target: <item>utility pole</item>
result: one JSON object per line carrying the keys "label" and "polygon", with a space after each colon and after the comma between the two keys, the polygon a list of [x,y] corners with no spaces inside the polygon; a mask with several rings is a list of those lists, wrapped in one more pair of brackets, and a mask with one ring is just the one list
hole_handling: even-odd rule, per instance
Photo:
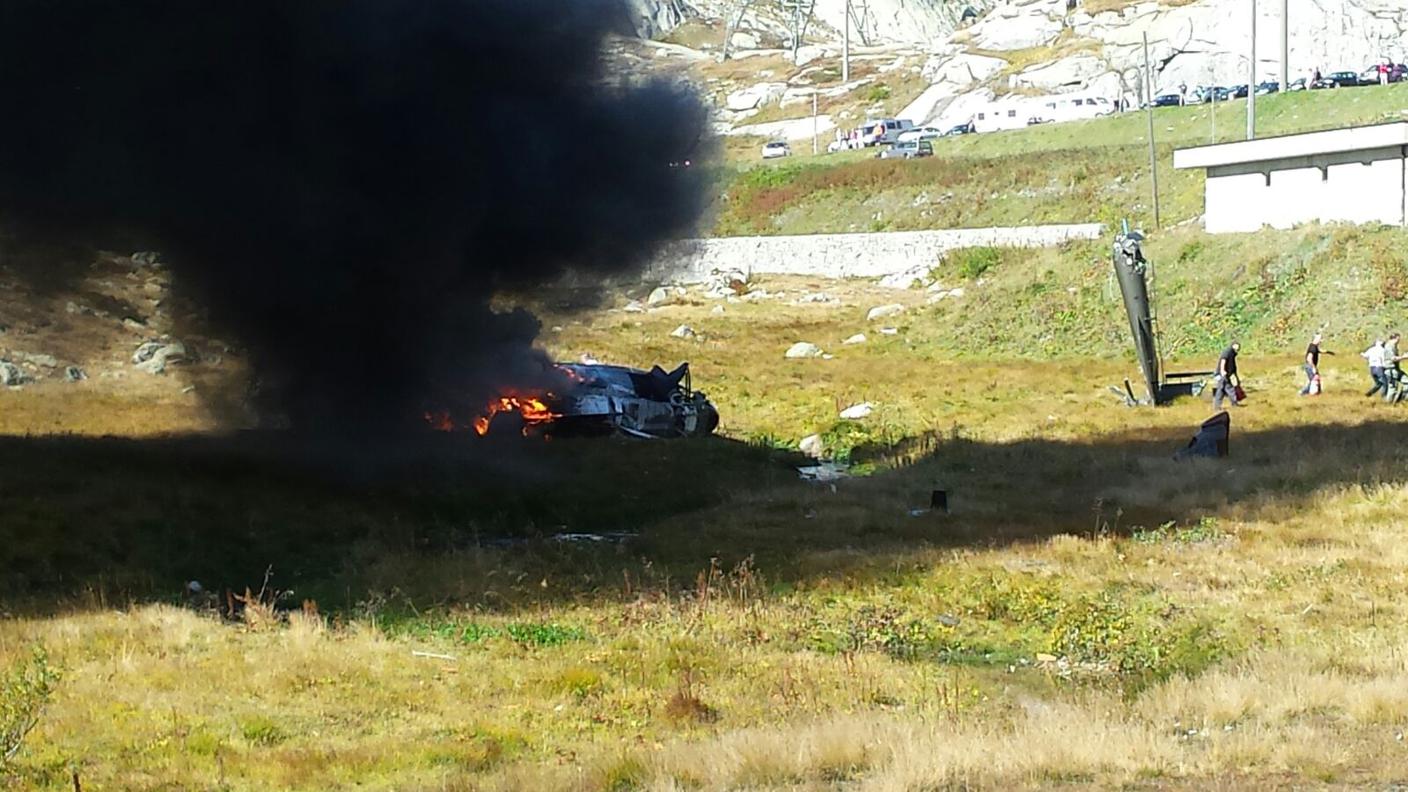
{"label": "utility pole", "polygon": [[1151,170],[1152,196],[1155,230],[1159,229],[1161,225],[1155,139],[1153,91],[1154,87],[1149,55],[1147,31],[1143,36],[1143,46],[1145,81],[1146,110],[1148,130],[1150,168]]}
{"label": "utility pole", "polygon": [[1255,140],[1255,106],[1257,63],[1257,0],[1249,0],[1251,8],[1251,32],[1250,55],[1247,100],[1246,140]]}
{"label": "utility pole", "polygon": [[1282,54],[1280,76],[1280,91],[1285,92],[1289,85],[1289,63],[1290,59],[1289,44],[1289,31],[1288,14],[1289,0],[1281,0],[1281,50]]}
{"label": "utility pole", "polygon": [[842,83],[849,83],[850,79],[850,39],[851,5],[850,0],[845,0],[844,6],[843,45]]}

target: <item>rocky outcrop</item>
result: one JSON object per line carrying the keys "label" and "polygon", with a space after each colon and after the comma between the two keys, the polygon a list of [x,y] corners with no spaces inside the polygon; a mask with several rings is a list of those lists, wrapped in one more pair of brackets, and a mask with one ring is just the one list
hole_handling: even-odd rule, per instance
{"label": "rocky outcrop", "polygon": [[644,38],[655,38],[665,35],[680,25],[684,18],[684,13],[679,0],[626,0],[626,5],[632,17],[632,22],[638,35]]}

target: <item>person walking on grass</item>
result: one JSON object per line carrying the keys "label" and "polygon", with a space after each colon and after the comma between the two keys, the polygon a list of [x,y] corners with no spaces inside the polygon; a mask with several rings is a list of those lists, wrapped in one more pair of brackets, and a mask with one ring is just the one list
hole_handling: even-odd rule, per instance
{"label": "person walking on grass", "polygon": [[1370,398],[1382,390],[1387,394],[1389,386],[1385,372],[1386,352],[1382,339],[1376,339],[1373,345],[1360,354],[1367,361],[1373,386],[1365,395]]}
{"label": "person walking on grass", "polygon": [[1317,331],[1313,336],[1306,350],[1303,368],[1307,378],[1307,383],[1300,391],[1300,395],[1319,394],[1318,382],[1319,376],[1318,364],[1321,354],[1333,356],[1334,352],[1321,349],[1322,339],[1322,334]]}
{"label": "person walking on grass", "polygon": [[1399,365],[1399,361],[1404,358],[1398,352],[1398,347],[1400,336],[1397,332],[1391,332],[1384,344],[1384,375],[1388,385],[1385,391],[1385,400],[1397,402],[1402,392],[1404,384],[1403,380],[1404,374]]}
{"label": "person walking on grass", "polygon": [[1240,387],[1240,378],[1238,374],[1237,357],[1240,350],[1240,345],[1239,341],[1233,341],[1222,353],[1218,360],[1216,375],[1214,379],[1213,404],[1215,411],[1221,411],[1223,398],[1228,396],[1234,406],[1242,406],[1237,392]]}

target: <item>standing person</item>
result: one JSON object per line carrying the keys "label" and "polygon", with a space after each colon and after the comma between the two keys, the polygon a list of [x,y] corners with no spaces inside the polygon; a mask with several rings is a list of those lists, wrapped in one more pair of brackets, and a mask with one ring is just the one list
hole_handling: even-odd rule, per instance
{"label": "standing person", "polygon": [[1179,88],[1180,106],[1186,106],[1187,92],[1187,87],[1186,83],[1180,83]]}
{"label": "standing person", "polygon": [[1222,401],[1224,397],[1230,398],[1234,406],[1241,406],[1241,401],[1238,397],[1237,390],[1240,386],[1240,378],[1238,374],[1237,357],[1240,350],[1240,343],[1234,340],[1222,353],[1218,360],[1216,376],[1214,380],[1213,403],[1215,412],[1221,410]]}
{"label": "standing person", "polygon": [[1360,354],[1368,363],[1370,375],[1374,385],[1365,395],[1371,397],[1381,390],[1388,392],[1388,383],[1384,371],[1386,352],[1382,339],[1376,339],[1373,345]]}
{"label": "standing person", "polygon": [[1317,331],[1313,336],[1306,350],[1303,368],[1307,377],[1307,383],[1300,391],[1300,395],[1306,395],[1311,394],[1313,385],[1319,377],[1318,363],[1321,354],[1333,355],[1333,352],[1321,349],[1322,334]]}
{"label": "standing person", "polygon": [[1311,87],[1318,87],[1318,85],[1322,79],[1322,74],[1321,69],[1317,66],[1313,73],[1313,78]]}
{"label": "standing person", "polygon": [[1398,347],[1400,336],[1397,332],[1391,332],[1384,344],[1384,376],[1388,385],[1385,390],[1385,399],[1389,401],[1396,401],[1402,391],[1403,373],[1398,363],[1403,357],[1398,354]]}
{"label": "standing person", "polygon": [[1389,67],[1386,62],[1385,64],[1380,64],[1378,68],[1379,76],[1380,85],[1388,85],[1388,79]]}

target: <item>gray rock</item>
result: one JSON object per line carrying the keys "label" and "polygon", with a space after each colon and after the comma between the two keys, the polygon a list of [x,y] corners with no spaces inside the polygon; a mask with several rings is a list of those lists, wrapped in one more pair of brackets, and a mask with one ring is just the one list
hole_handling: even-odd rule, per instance
{"label": "gray rock", "polygon": [[798,447],[800,452],[812,458],[820,458],[824,451],[824,444],[819,434],[813,434],[806,437],[801,440]]}
{"label": "gray rock", "polygon": [[867,321],[873,321],[898,315],[905,310],[904,306],[900,304],[889,304],[874,307],[867,312]]}
{"label": "gray rock", "polygon": [[87,379],[86,373],[80,368],[76,366],[69,366],[65,368],[65,380],[70,383],[82,381]]}
{"label": "gray rock", "polygon": [[142,251],[133,253],[130,257],[132,262],[138,266],[147,267],[155,266],[159,263],[160,257],[159,252],[153,251]]}
{"label": "gray rock", "polygon": [[186,354],[186,346],[178,340],[171,339],[145,342],[139,346],[132,356],[132,362],[137,369],[153,375],[164,374],[168,364],[184,361]]}
{"label": "gray rock", "polygon": [[740,31],[733,34],[730,41],[732,46],[737,49],[746,50],[757,49],[759,45],[758,37],[748,32]]}
{"label": "gray rock", "polygon": [[657,287],[651,292],[646,301],[646,305],[650,307],[658,307],[669,303],[673,298],[672,292],[664,287]]}
{"label": "gray rock", "polygon": [[822,350],[814,344],[807,342],[797,342],[788,349],[785,354],[785,358],[790,359],[801,359],[821,357],[823,354]]}
{"label": "gray rock", "polygon": [[0,386],[12,387],[22,385],[32,381],[32,378],[17,366],[9,361],[0,360]]}
{"label": "gray rock", "polygon": [[643,313],[645,310],[644,306],[637,300],[631,300],[624,306],[623,311],[629,313]]}
{"label": "gray rock", "polygon": [[726,308],[722,305],[716,305],[711,309],[710,313],[714,315],[722,315],[726,313]]}
{"label": "gray rock", "polygon": [[671,336],[675,338],[686,339],[691,339],[696,337],[695,331],[687,325],[682,324],[672,331]]}
{"label": "gray rock", "polygon": [[843,341],[843,344],[848,345],[862,344],[866,342],[867,338],[864,333],[857,333],[848,338]]}
{"label": "gray rock", "polygon": [[868,401],[851,406],[843,410],[839,413],[839,417],[850,420],[858,420],[863,419],[871,415],[874,409],[874,405]]}
{"label": "gray rock", "polygon": [[24,361],[39,367],[46,368],[58,368],[59,362],[54,356],[46,354],[30,353],[15,353],[16,357]]}

